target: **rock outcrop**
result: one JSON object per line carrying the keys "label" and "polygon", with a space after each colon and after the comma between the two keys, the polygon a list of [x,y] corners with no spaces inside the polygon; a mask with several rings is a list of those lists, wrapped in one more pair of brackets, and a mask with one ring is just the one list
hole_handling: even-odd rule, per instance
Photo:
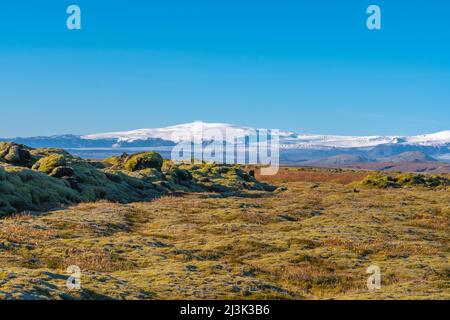
{"label": "rock outcrop", "polygon": [[29,150],[26,146],[14,143],[8,142],[0,142],[0,159],[3,159],[7,163],[15,165],[25,166],[29,166],[33,163],[33,159],[31,154]]}
{"label": "rock outcrop", "polygon": [[168,160],[164,160],[158,153],[148,152],[109,158],[104,161],[92,161],[75,157],[60,149],[34,149],[12,143],[0,143],[0,216],[29,211],[43,211],[75,203],[103,200],[124,203],[150,200],[172,192],[182,191],[187,192],[214,192],[226,194],[246,190],[273,191],[273,187],[259,182],[252,176],[237,166],[210,164],[176,164]]}

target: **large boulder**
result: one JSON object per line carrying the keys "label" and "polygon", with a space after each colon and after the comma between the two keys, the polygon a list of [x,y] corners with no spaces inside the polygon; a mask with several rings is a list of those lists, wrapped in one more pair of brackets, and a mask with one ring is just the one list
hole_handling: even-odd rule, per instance
{"label": "large boulder", "polygon": [[8,163],[19,166],[31,166],[33,161],[32,156],[29,150],[24,146],[19,144],[8,142],[2,142],[0,145],[0,158],[1,158]]}
{"label": "large boulder", "polygon": [[156,169],[160,172],[163,164],[163,159],[159,153],[153,152],[147,152],[145,153],[139,153],[131,156],[126,159],[124,166],[125,169],[132,172],[147,169]]}
{"label": "large boulder", "polygon": [[32,168],[32,169],[37,170],[50,174],[58,167],[65,167],[67,163],[65,155],[61,154],[52,154],[48,156],[43,158],[42,158],[35,163]]}
{"label": "large boulder", "polygon": [[191,183],[193,179],[192,175],[188,170],[180,169],[175,167],[170,169],[165,173],[166,178],[170,180],[176,184],[187,185]]}
{"label": "large boulder", "polygon": [[63,166],[59,166],[59,167],[54,168],[50,174],[49,175],[56,178],[71,177],[75,175],[75,174],[74,170],[70,167]]}
{"label": "large boulder", "polygon": [[121,156],[114,156],[107,158],[103,161],[103,164],[115,170],[119,170],[124,168],[123,167],[125,163],[130,156],[129,157],[128,153],[124,152]]}

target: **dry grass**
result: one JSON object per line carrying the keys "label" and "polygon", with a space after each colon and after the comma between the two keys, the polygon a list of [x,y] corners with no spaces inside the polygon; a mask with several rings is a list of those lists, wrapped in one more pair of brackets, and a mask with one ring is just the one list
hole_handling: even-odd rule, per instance
{"label": "dry grass", "polygon": [[[16,298],[149,299],[390,299],[450,299],[449,231],[449,213],[450,193],[448,189],[361,189],[357,191],[344,183],[355,179],[366,173],[318,171],[296,171],[299,175],[284,174],[300,180],[282,183],[286,190],[270,193],[249,191],[239,196],[221,197],[216,194],[180,194],[160,198],[151,202],[122,205],[105,202],[85,204],[39,216],[22,216],[0,220],[0,298]],[[82,291],[68,291],[65,287],[66,267],[77,264],[82,270]],[[366,286],[367,277],[366,270],[369,265],[379,265],[382,273],[382,290],[370,292]]]}
{"label": "dry grass", "polygon": [[20,225],[20,221],[25,221],[22,219],[17,219],[16,221],[12,220],[10,224],[6,225],[2,224],[0,226],[0,239],[16,243],[26,243],[36,245],[40,244],[52,238],[54,234],[52,231],[44,229],[34,228],[30,228]]}
{"label": "dry grass", "polygon": [[368,173],[363,171],[332,169],[297,168],[287,167],[282,167],[276,175],[270,176],[261,176],[259,170],[256,171],[256,179],[270,183],[280,183],[303,181],[303,182],[326,183],[332,183],[347,184],[360,181],[368,175]]}

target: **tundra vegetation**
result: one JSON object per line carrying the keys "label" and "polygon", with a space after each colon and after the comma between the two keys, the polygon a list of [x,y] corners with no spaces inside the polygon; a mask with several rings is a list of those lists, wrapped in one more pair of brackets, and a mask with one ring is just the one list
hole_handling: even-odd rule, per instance
{"label": "tundra vegetation", "polygon": [[164,161],[160,155],[154,152],[149,152],[109,158],[104,161],[91,161],[75,157],[61,149],[33,149],[19,144],[2,142],[0,146],[0,215],[4,216],[24,212],[40,212],[77,203],[107,200],[113,202],[126,203],[151,200],[178,191],[191,191],[196,192],[209,191],[227,194],[245,189],[264,190],[273,190],[272,186],[259,182],[239,167],[211,164],[190,165],[186,164],[177,165],[169,161]]}
{"label": "tundra vegetation", "polygon": [[[60,150],[33,149],[6,143],[0,145],[0,196],[2,217],[0,224],[0,298],[7,299],[356,299],[450,299],[450,268],[449,261],[450,207],[449,176],[394,173],[389,174],[365,171],[332,169],[282,168],[276,176],[260,177],[257,167],[255,178],[249,168],[211,164],[191,164],[177,165],[153,153],[120,156],[97,162],[80,159]],[[70,290],[66,288],[67,268],[72,264],[81,268],[81,290]],[[372,265],[380,266],[381,273],[381,290],[368,291],[366,268]]]}

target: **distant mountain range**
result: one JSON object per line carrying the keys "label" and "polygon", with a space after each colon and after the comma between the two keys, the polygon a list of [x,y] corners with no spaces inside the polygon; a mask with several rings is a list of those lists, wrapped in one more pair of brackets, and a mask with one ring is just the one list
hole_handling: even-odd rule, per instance
{"label": "distant mountain range", "polygon": [[[352,164],[401,162],[416,163],[450,162],[450,130],[431,134],[426,134],[415,136],[348,136],[303,134],[287,131],[280,131],[281,163],[292,165],[316,165],[347,166]],[[218,130],[222,132],[255,132],[254,128],[218,123],[211,123],[195,122],[186,124],[154,129],[142,129],[124,132],[104,133],[80,136],[74,135],[62,135],[43,137],[15,138],[2,140],[12,141],[34,147],[40,147],[63,148],[81,156],[90,157],[101,157],[113,154],[117,154],[127,150],[154,149],[169,155],[172,147],[177,143],[191,137],[204,142],[202,133],[206,130]]]}

